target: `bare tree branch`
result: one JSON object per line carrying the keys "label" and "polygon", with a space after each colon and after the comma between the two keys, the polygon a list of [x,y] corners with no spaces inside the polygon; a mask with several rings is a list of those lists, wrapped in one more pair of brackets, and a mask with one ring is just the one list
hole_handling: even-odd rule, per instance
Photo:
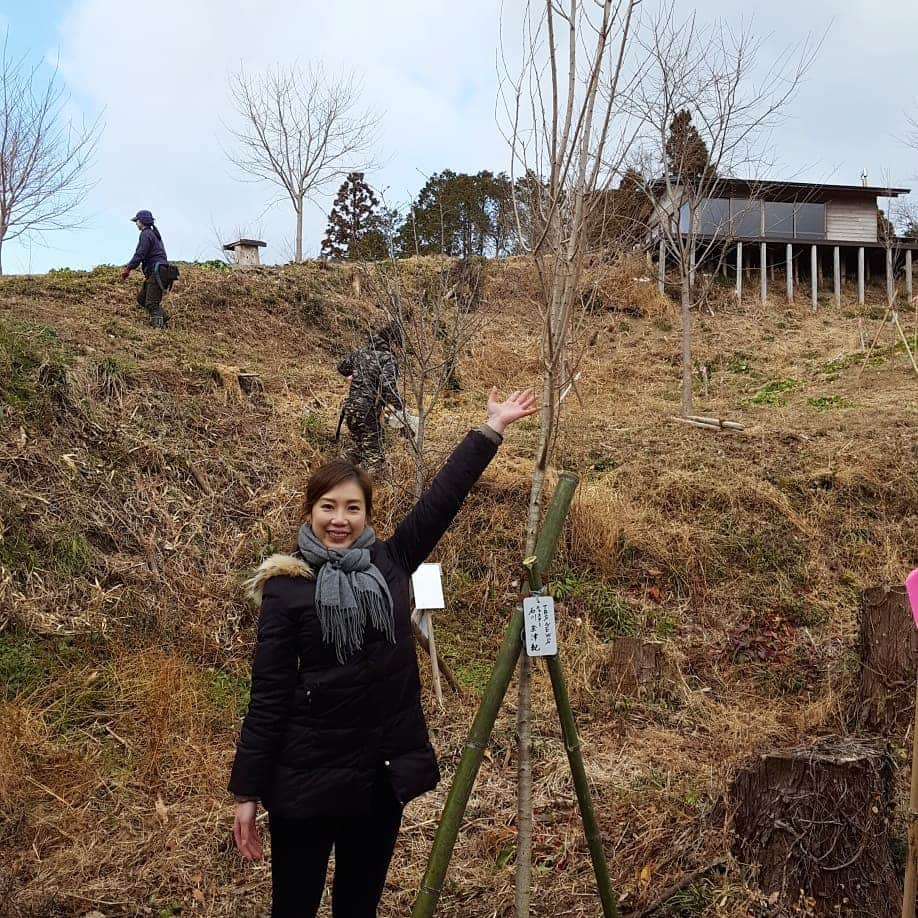
{"label": "bare tree branch", "polygon": [[[743,24],[737,30],[721,19],[707,25],[698,24],[694,14],[678,22],[673,0],[667,0],[649,23],[640,41],[649,61],[647,71],[633,93],[634,114],[643,125],[636,165],[645,177],[643,188],[653,209],[652,237],[663,242],[664,255],[677,266],[681,295],[682,349],[682,415],[692,411],[691,310],[708,295],[707,285],[697,283],[697,264],[722,258],[734,230],[730,219],[714,234],[702,234],[700,217],[708,201],[719,197],[722,181],[742,173],[755,183],[770,165],[768,142],[772,130],[785,118],[788,105],[796,94],[821,44],[809,37],[800,43],[789,45],[763,65],[764,42]],[[708,165],[699,170],[686,158],[692,154],[689,144],[676,147],[669,141],[673,119],[686,112],[708,151]],[[708,281],[712,280],[719,264],[714,265]]]}
{"label": "bare tree branch", "polygon": [[46,232],[78,227],[84,221],[77,213],[93,183],[86,176],[102,132],[101,116],[91,123],[78,126],[63,120],[69,98],[59,84],[56,68],[46,81],[40,77],[39,66],[29,67],[24,57],[17,60],[10,58],[7,32],[0,55],[0,255],[4,241],[24,237],[41,239]]}
{"label": "bare tree branch", "polygon": [[[499,98],[506,122],[500,126],[511,150],[511,177],[514,193],[514,211],[520,241],[532,258],[540,284],[540,296],[533,304],[542,327],[542,389],[540,427],[529,505],[526,552],[531,555],[536,540],[545,478],[559,422],[561,389],[572,379],[577,358],[579,284],[586,256],[588,219],[628,152],[629,119],[621,93],[622,79],[630,86],[633,19],[639,0],[530,0],[525,9],[521,69],[513,74],[504,53],[500,58],[503,68]],[[518,797],[515,907],[518,918],[529,916],[532,830],[530,746],[530,673],[528,657],[521,657],[517,715],[519,788]],[[620,159],[609,159],[610,146]]]}
{"label": "bare tree branch", "polygon": [[279,187],[292,204],[296,219],[295,260],[302,261],[302,229],[304,202],[315,198],[329,182],[352,171],[367,171],[373,167],[372,152],[378,141],[379,114],[360,107],[362,84],[354,73],[327,75],[320,63],[306,67],[275,68],[262,74],[250,74],[242,66],[230,79],[231,101],[242,126],[226,128],[234,146],[226,155],[240,171],[254,181],[267,182]]}

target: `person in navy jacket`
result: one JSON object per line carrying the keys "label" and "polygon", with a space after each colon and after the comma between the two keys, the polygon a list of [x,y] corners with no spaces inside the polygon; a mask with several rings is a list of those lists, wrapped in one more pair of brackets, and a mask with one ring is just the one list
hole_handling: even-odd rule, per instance
{"label": "person in navy jacket", "polygon": [[334,918],[372,918],[376,913],[406,803],[437,786],[440,775],[421,705],[420,681],[411,625],[409,578],[435,547],[501,443],[505,427],[537,411],[532,390],[518,391],[499,402],[496,388],[489,394],[486,423],[463,438],[422,496],[388,539],[377,539],[370,525],[373,489],[365,470],[339,458],[315,471],[307,485],[304,523],[299,532],[296,553],[269,557],[249,583],[250,593],[261,605],[253,664],[250,702],[239,737],[228,789],[236,796],[235,842],[244,859],[261,860],[263,853],[255,820],[259,801],[270,814],[273,918],[313,918],[322,899],[330,851],[336,849],[332,904]]}
{"label": "person in navy jacket", "polygon": [[122,280],[126,280],[133,269],[140,267],[144,276],[144,281],[137,295],[137,303],[141,308],[145,308],[149,316],[149,322],[154,327],[163,328],[169,317],[161,305],[166,286],[159,277],[159,267],[168,263],[167,255],[159,229],[154,224],[154,218],[150,210],[139,210],[132,219],[140,232],[138,243],[134,254],[121,273]]}

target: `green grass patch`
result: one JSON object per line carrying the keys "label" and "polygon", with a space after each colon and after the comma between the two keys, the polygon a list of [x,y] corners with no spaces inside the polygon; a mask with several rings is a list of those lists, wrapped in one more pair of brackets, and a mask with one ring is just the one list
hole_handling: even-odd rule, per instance
{"label": "green grass patch", "polygon": [[821,364],[819,369],[825,376],[828,381],[833,381],[839,377],[843,371],[849,368],[861,359],[861,355],[844,355],[825,362]]}
{"label": "green grass patch", "polygon": [[673,638],[677,634],[678,628],[678,622],[676,618],[664,608],[659,608],[652,611],[650,615],[650,624],[657,639],[660,640],[665,640]]}
{"label": "green grass patch", "polygon": [[60,573],[72,577],[77,577],[85,573],[91,563],[94,552],[82,531],[72,526],[56,529],[49,535],[47,558],[50,566]]}
{"label": "green grass patch", "polygon": [[489,680],[493,667],[493,661],[485,660],[464,660],[453,663],[452,668],[457,680],[463,687],[473,690],[478,694],[482,694]]}
{"label": "green grass patch", "polygon": [[0,633],[0,697],[8,701],[19,695],[23,695],[48,684],[53,673],[59,671],[61,667],[78,663],[83,659],[83,650],[70,638],[39,638],[23,629],[13,628]]}
{"label": "green grass patch", "polygon": [[798,381],[790,378],[771,381],[763,386],[748,400],[749,404],[759,406],[778,407],[786,405],[786,394],[798,387]]}
{"label": "green grass patch", "polygon": [[743,375],[749,374],[753,372],[752,356],[742,351],[735,351],[729,359],[726,365],[726,370],[731,373]]}
{"label": "green grass patch", "polygon": [[323,433],[323,422],[321,416],[317,413],[310,410],[306,410],[301,417],[301,431],[304,438],[311,440],[319,439]]}
{"label": "green grass patch", "polygon": [[251,678],[249,674],[237,675],[218,668],[213,668],[206,671],[206,692],[209,703],[217,710],[221,712],[232,712],[235,717],[241,720],[244,716],[248,708],[251,686]]}
{"label": "green grass patch", "polygon": [[827,411],[847,407],[847,403],[839,395],[833,395],[829,396],[824,396],[812,397],[807,399],[807,405],[819,411]]}
{"label": "green grass patch", "polygon": [[641,605],[626,597],[605,582],[583,577],[572,571],[566,571],[549,586],[550,593],[558,602],[569,602],[575,607],[583,607],[597,632],[607,641],[620,636],[633,636],[640,632],[644,622],[645,614]]}
{"label": "green grass patch", "polygon": [[38,367],[46,360],[50,352],[59,350],[59,341],[56,330],[49,327],[4,319],[0,319],[0,401],[18,409],[24,409],[35,398]]}
{"label": "green grass patch", "polygon": [[26,521],[24,509],[16,504],[11,495],[0,489],[0,565],[14,572],[19,571],[30,572],[36,568],[40,559],[40,551],[35,542],[31,528]]}
{"label": "green grass patch", "polygon": [[710,911],[716,904],[721,891],[718,885],[707,879],[702,879],[675,893],[667,902],[660,913],[667,918],[698,918],[711,913]]}

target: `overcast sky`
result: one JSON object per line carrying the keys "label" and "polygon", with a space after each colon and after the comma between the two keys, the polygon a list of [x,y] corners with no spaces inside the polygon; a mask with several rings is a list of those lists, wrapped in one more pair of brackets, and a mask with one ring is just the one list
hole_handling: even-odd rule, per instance
{"label": "overcast sky", "polygon": [[[5,273],[43,272],[52,267],[88,268],[100,263],[123,263],[131,256],[137,233],[128,220],[138,208],[152,209],[174,260],[219,258],[218,238],[240,227],[267,240],[266,262],[290,258],[293,222],[289,203],[263,213],[272,189],[239,181],[225,157],[223,122],[230,118],[225,78],[242,61],[250,71],[276,64],[321,60],[332,70],[351,66],[364,74],[366,103],[384,112],[380,154],[384,164],[367,178],[394,204],[406,205],[431,173],[447,168],[467,172],[508,167],[507,149],[495,125],[497,0],[261,0],[158,0],[150,5],[119,0],[0,0],[0,29],[8,29],[10,51],[58,63],[75,114],[102,115],[106,126],[91,175],[96,183],[86,207],[87,225],[82,230],[49,235],[43,244],[9,243],[2,248]],[[898,142],[904,111],[918,112],[918,2],[910,0],[774,0],[759,8],[753,25],[775,52],[791,41],[828,30],[822,49],[776,140],[783,178],[855,184],[866,167],[872,184],[918,185],[918,156]],[[306,217],[304,254],[317,254],[335,187],[331,185]],[[700,19],[736,16],[736,0],[679,1],[682,14],[696,10]],[[504,0],[510,19],[522,8],[522,0]]]}

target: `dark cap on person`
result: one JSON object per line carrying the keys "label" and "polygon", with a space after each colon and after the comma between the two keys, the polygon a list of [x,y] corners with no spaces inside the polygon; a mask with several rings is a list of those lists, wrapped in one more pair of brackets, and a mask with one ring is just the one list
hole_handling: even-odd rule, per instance
{"label": "dark cap on person", "polygon": [[139,210],[131,220],[133,222],[141,222],[143,225],[148,226],[154,224],[154,219],[152,213],[148,210]]}

